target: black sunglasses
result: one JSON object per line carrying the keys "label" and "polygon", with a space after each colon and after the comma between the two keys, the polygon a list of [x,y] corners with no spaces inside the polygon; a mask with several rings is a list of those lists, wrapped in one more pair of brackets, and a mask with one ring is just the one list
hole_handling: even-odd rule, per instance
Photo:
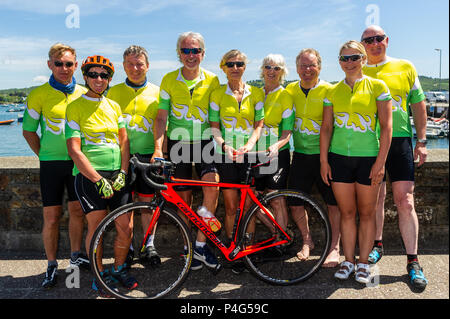
{"label": "black sunglasses", "polygon": [[281,67],[277,66],[265,65],[264,68],[268,70],[274,69],[276,71],[280,71],[281,69]]}
{"label": "black sunglasses", "polygon": [[105,72],[100,73],[94,72],[87,72],[87,76],[92,79],[97,79],[100,75],[100,78],[104,80],[109,79],[109,73],[103,73]]}
{"label": "black sunglasses", "polygon": [[378,43],[382,42],[386,37],[386,35],[377,35],[379,36],[374,36],[365,38],[360,41],[367,43],[365,44],[372,44],[375,40]]}
{"label": "black sunglasses", "polygon": [[238,61],[234,62],[226,62],[225,65],[229,68],[231,68],[235,66],[238,68],[240,68],[244,66],[245,64],[246,63],[241,61]]}
{"label": "black sunglasses", "polygon": [[339,60],[343,62],[346,62],[350,60],[353,61],[357,61],[363,57],[363,55],[361,54],[356,54],[352,55],[341,55],[339,56]]}
{"label": "black sunglasses", "polygon": [[64,65],[68,68],[72,67],[74,64],[74,62],[66,62],[58,61],[54,61],[54,65],[57,67],[62,67]]}
{"label": "black sunglasses", "polygon": [[181,53],[186,55],[191,54],[191,53],[195,55],[200,53],[204,50],[201,48],[182,48],[180,49]]}

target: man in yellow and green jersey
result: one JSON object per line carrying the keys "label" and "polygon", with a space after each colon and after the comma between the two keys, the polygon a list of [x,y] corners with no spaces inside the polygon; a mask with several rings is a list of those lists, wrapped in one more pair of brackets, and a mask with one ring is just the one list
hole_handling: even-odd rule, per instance
{"label": "man in yellow and green jersey", "polygon": [[[161,81],[159,108],[154,130],[155,144],[155,149],[152,159],[164,157],[162,151],[164,136],[167,126],[167,147],[169,155],[169,159],[177,164],[174,176],[180,178],[188,179],[192,178],[192,162],[194,162],[198,177],[205,181],[218,181],[219,177],[213,159],[214,154],[212,137],[209,127],[208,116],[209,98],[212,91],[219,86],[219,81],[216,75],[200,67],[205,54],[205,46],[203,36],[198,33],[189,31],[181,34],[177,42],[177,51],[182,67],[165,75]],[[205,265],[210,268],[216,269],[221,266],[206,244],[206,237],[198,230],[193,262],[191,269],[196,270],[200,269]],[[212,187],[203,187],[203,206],[213,214],[215,213],[219,192],[218,188]],[[192,191],[189,186],[181,186],[176,190],[186,203],[192,205]]]}
{"label": "man in yellow and green jersey", "polygon": [[[393,137],[386,163],[386,170],[391,181],[394,201],[398,211],[399,219],[399,227],[406,250],[407,258],[407,270],[412,286],[419,289],[425,289],[427,281],[419,264],[417,256],[418,236],[418,220],[414,205],[414,160],[419,158],[418,167],[425,162],[427,153],[426,146],[426,125],[427,117],[425,99],[416,71],[412,63],[406,60],[390,58],[386,55],[389,39],[382,28],[378,26],[369,26],[362,34],[361,41],[365,48],[368,56],[368,64],[362,69],[366,75],[383,80],[388,86],[392,96],[393,112]],[[369,262],[376,263],[383,255],[382,235],[384,216],[384,204],[386,193],[386,183],[384,182],[381,189],[377,209],[377,231],[373,250],[369,257]],[[417,139],[413,152],[412,143],[412,133],[409,115],[411,109],[417,135]]]}
{"label": "man in yellow and green jersey", "polygon": [[[294,103],[295,119],[293,134],[294,149],[289,182],[289,188],[302,191],[311,194],[313,186],[317,187],[328,208],[328,214],[332,229],[332,241],[329,253],[323,265],[325,267],[335,267],[339,262],[340,226],[340,213],[332,189],[323,182],[320,176],[320,148],[319,141],[323,110],[323,100],[331,84],[319,79],[321,68],[321,57],[318,51],[311,48],[307,48],[300,51],[296,59],[297,72],[300,80],[289,84],[285,90],[291,94]],[[301,259],[307,259],[309,255],[309,250],[313,248],[313,242],[314,238],[310,238],[304,216],[305,216],[304,202],[297,202],[291,209],[293,218],[301,231],[306,244],[297,255]]]}
{"label": "man in yellow and green jersey", "polygon": [[[48,267],[42,286],[46,288],[53,287],[56,283],[57,262],[56,258],[59,230],[59,222],[62,212],[63,196],[64,188],[67,188],[68,198],[68,208],[70,220],[69,225],[69,234],[72,253],[70,263],[74,266],[89,266],[88,258],[81,250],[84,222],[84,216],[74,189],[74,180],[72,174],[73,162],[68,154],[64,135],[66,110],[67,105],[87,91],[84,87],[77,84],[73,75],[77,67],[76,54],[75,49],[62,43],[57,43],[50,48],[48,66],[52,73],[49,81],[30,92],[27,98],[23,121],[23,135],[30,147],[40,160],[40,181],[43,206],[43,216],[44,220],[42,234],[45,251],[48,261]],[[36,132],[40,126],[40,135]]]}
{"label": "man in yellow and green jersey", "polygon": [[[127,77],[124,82],[114,86],[109,90],[107,97],[117,102],[121,107],[127,131],[128,138],[130,142],[130,154],[136,156],[141,162],[149,162],[153,155],[154,151],[154,139],[153,132],[155,119],[158,111],[159,101],[159,87],[151,83],[147,79],[147,75],[149,67],[149,59],[147,50],[140,46],[132,45],[124,51],[123,58],[123,64]],[[136,171],[136,179],[133,188],[137,199],[141,202],[148,202],[152,200],[154,193],[154,189],[146,184],[139,171]],[[156,265],[160,263],[160,259],[154,246],[153,235],[152,233],[147,240],[144,250],[140,252],[140,260],[146,262]],[[143,212],[141,209],[141,214],[143,233],[145,234],[151,219],[151,212]],[[127,262],[131,263],[134,255],[133,247],[130,248]]]}

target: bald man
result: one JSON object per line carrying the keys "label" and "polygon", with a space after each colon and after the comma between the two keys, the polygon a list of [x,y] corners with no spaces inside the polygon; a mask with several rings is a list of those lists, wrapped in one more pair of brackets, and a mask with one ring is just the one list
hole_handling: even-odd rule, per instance
{"label": "bald man", "polygon": [[[392,184],[394,202],[398,211],[399,227],[406,250],[407,258],[407,270],[411,284],[414,288],[424,290],[428,282],[419,264],[417,255],[418,243],[418,220],[414,205],[414,160],[419,159],[418,168],[425,162],[427,154],[426,126],[427,118],[425,99],[416,70],[412,63],[406,60],[393,58],[386,55],[389,38],[380,26],[370,26],[362,33],[361,42],[365,47],[368,57],[368,63],[363,69],[364,74],[385,81],[389,88],[392,97],[393,113],[393,134],[392,141],[386,164],[386,171]],[[384,220],[384,205],[386,194],[386,183],[384,180],[380,192],[377,210],[377,229],[374,247],[369,257],[369,262],[374,264],[380,260],[383,254],[382,235]],[[417,139],[413,152],[412,143],[412,130],[409,116],[411,108],[416,129]]]}

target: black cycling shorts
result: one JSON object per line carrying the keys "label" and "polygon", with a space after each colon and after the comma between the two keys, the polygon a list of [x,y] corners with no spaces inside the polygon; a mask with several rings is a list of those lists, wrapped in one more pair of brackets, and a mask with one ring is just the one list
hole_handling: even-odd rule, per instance
{"label": "black cycling shorts", "polygon": [[[168,145],[169,160],[177,164],[174,175],[175,178],[186,179],[193,179],[192,170],[192,163],[194,163],[197,176],[201,179],[206,173],[218,173],[215,161],[214,144],[212,140],[204,140],[192,142],[187,142],[168,139]],[[193,188],[190,186],[177,186],[173,188],[178,191],[186,191]]]}
{"label": "black cycling shorts", "polygon": [[74,187],[74,176],[72,175],[73,165],[74,165],[72,160],[57,160],[53,161],[40,161],[40,187],[43,205],[44,207],[51,206],[61,206],[63,202],[64,189],[67,188],[68,200],[76,202],[77,198]]}
{"label": "black cycling shorts", "polygon": [[414,181],[414,163],[412,143],[411,138],[407,137],[393,137],[392,139],[390,148],[385,165],[387,173],[391,182],[402,181]]}
{"label": "black cycling shorts", "polygon": [[[267,189],[272,190],[279,190],[287,188],[287,183],[289,174],[290,166],[290,153],[289,149],[285,149],[279,152],[278,156],[271,161],[268,166],[260,167],[260,176],[257,178],[255,178],[255,186],[257,191],[263,191]],[[264,169],[268,169],[270,171],[274,170],[273,173],[264,174]],[[270,165],[272,164],[276,166],[272,168]]]}
{"label": "black cycling shorts", "polygon": [[[112,211],[117,208],[132,202],[132,196],[129,185],[127,180],[126,186],[122,190],[117,192],[115,191],[113,196],[109,199],[103,199],[98,192],[96,185],[83,175],[80,173],[75,176],[75,191],[85,214],[98,210],[105,210],[108,208]],[[97,171],[101,176],[111,181],[112,186],[112,181],[120,171]]]}
{"label": "black cycling shorts", "polygon": [[352,183],[356,182],[363,185],[371,185],[371,180],[369,177],[371,169],[376,160],[376,157],[368,157],[346,156],[341,155],[330,152],[328,156],[328,161],[331,168],[332,182]]}
{"label": "black cycling shorts", "polygon": [[[327,205],[337,205],[331,186],[326,185],[323,181],[320,174],[320,154],[305,154],[294,152],[291,167],[291,172],[289,180],[289,189],[301,191],[308,194],[312,193],[313,186],[315,185]],[[303,200],[298,200],[292,205],[303,206]]]}

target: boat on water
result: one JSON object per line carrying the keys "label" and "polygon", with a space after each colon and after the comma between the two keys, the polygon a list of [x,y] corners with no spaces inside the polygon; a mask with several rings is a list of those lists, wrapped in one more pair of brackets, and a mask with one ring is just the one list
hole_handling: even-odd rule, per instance
{"label": "boat on water", "polygon": [[6,111],[7,112],[21,112],[25,110],[25,106],[15,106],[11,108]]}
{"label": "boat on water", "polygon": [[12,119],[8,119],[10,120],[0,120],[0,125],[7,125],[11,124],[16,120]]}
{"label": "boat on water", "polygon": [[[426,133],[426,137],[429,138],[435,138],[448,137],[449,135],[449,122],[448,120],[444,118],[440,119],[429,117],[428,116],[427,122]],[[412,117],[410,117],[410,118],[412,129],[414,136],[416,136],[416,131]]]}

